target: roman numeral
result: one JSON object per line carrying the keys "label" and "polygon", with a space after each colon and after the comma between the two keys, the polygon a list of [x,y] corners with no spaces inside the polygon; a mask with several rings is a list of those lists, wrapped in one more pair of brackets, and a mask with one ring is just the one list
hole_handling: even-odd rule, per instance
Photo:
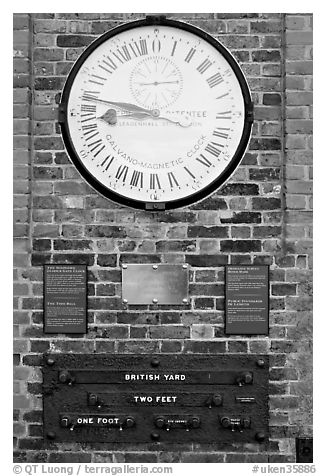
{"label": "roman numeral", "polygon": [[86,141],[91,139],[99,134],[98,130],[97,132],[94,132],[96,133],[90,136],[85,138]]}
{"label": "roman numeral", "polygon": [[197,161],[201,163],[207,167],[209,167],[213,164],[202,154],[200,154],[200,157],[196,158]]}
{"label": "roman numeral", "polygon": [[[108,155],[102,162],[100,165],[103,167],[105,167],[105,170],[106,172],[112,163],[114,159],[114,156],[112,156]],[[98,164],[97,166],[99,166]]]}
{"label": "roman numeral", "polygon": [[117,53],[120,55],[122,59],[122,61],[116,54],[116,53],[113,53],[121,63],[126,62],[130,60],[131,60],[131,56],[128,49],[126,45],[125,45],[123,46],[122,47],[122,51],[119,49],[117,49]]}
{"label": "roman numeral", "polygon": [[120,179],[121,178],[123,182],[125,182],[128,172],[128,167],[125,165],[120,165],[117,171],[116,175],[116,179]]}
{"label": "roman numeral", "polygon": [[216,146],[216,145],[220,145],[213,142],[206,146],[205,150],[210,153],[216,157],[219,157],[221,150],[219,150]]}
{"label": "roman numeral", "polygon": [[101,145],[103,146],[94,154],[94,158],[96,158],[99,153],[104,149],[105,149],[105,145]]}
{"label": "roman numeral", "polygon": [[111,74],[112,74],[113,71],[117,69],[117,66],[115,62],[108,56],[107,55],[105,60],[103,59],[102,61],[109,69],[106,68],[101,65],[99,65],[100,67]]}
{"label": "roman numeral", "polygon": [[208,85],[212,88],[221,83],[222,81],[223,83],[223,79],[220,73],[217,73],[207,79]]}
{"label": "roman numeral", "polygon": [[96,105],[86,104],[82,104],[81,107],[81,112],[85,112],[96,113]]}
{"label": "roman numeral", "polygon": [[[107,81],[105,80],[107,79],[100,76],[92,74],[91,76],[94,78],[98,79],[97,80],[91,79],[89,79],[89,82],[103,86],[104,84],[105,83],[101,81]],[[98,81],[99,79],[100,81]]]}
{"label": "roman numeral", "polygon": [[217,116],[216,115],[216,119],[231,119],[231,111],[222,111],[224,112],[219,112]]}
{"label": "roman numeral", "polygon": [[[140,172],[136,170],[134,170],[130,181],[130,185],[133,186],[141,188],[143,188],[143,172]],[[139,181],[139,185],[138,183]]]}
{"label": "roman numeral", "polygon": [[150,177],[150,189],[154,189],[158,188],[161,189],[161,187],[159,179],[158,174],[152,174],[151,172]]}
{"label": "roman numeral", "polygon": [[194,179],[196,179],[196,176],[194,175],[193,174],[187,167],[184,167],[185,171]]}
{"label": "roman numeral", "polygon": [[170,185],[171,189],[172,188],[176,185],[177,186],[179,186],[179,183],[178,183],[176,178],[173,173],[174,172],[168,172],[168,177]]}
{"label": "roman numeral", "polygon": [[[99,148],[102,142],[102,139],[98,139],[98,140],[88,145],[90,148],[91,152],[92,152],[98,148],[98,146]],[[94,148],[91,148],[92,147]]]}
{"label": "roman numeral", "polygon": [[224,132],[220,132],[220,130],[230,130],[228,129],[222,128],[218,128],[214,130],[213,135],[217,137],[224,138],[222,139],[226,139],[228,138],[228,134]]}
{"label": "roman numeral", "polygon": [[91,120],[96,120],[96,116],[90,113],[85,113],[87,114],[81,114],[81,117],[92,116],[90,117],[85,118],[87,119],[83,119],[82,118],[81,123],[87,122]]}
{"label": "roman numeral", "polygon": [[129,45],[133,53],[136,57],[148,54],[148,50],[146,40],[142,39],[137,42],[135,41],[133,42],[134,48],[131,43]]}
{"label": "roman numeral", "polygon": [[82,125],[82,129],[84,133],[84,137],[85,136],[89,134],[95,130],[97,129],[97,125],[96,123],[92,123],[94,124]]}
{"label": "roman numeral", "polygon": [[174,56],[175,50],[176,50],[177,42],[178,41],[174,41],[173,47],[171,52],[171,56]]}
{"label": "roman numeral", "polygon": [[206,59],[197,67],[197,72],[198,70],[200,74],[202,74],[213,64],[210,60]]}
{"label": "roman numeral", "polygon": [[194,48],[191,48],[186,57],[185,56],[185,60],[188,64],[190,62],[196,51]]}
{"label": "roman numeral", "polygon": [[92,102],[96,101],[97,98],[99,94],[99,92],[95,91],[84,91],[82,98],[81,96],[82,101],[87,101]]}
{"label": "roman numeral", "polygon": [[228,92],[224,94],[215,98],[215,99],[219,100],[217,99],[221,99],[228,96],[229,94],[229,92]]}

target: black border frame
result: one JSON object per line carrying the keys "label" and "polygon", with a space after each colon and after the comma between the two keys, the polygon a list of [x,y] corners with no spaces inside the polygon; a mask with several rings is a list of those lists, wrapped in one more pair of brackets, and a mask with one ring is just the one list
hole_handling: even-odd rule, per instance
{"label": "black border frame", "polygon": [[[225,293],[224,316],[225,314],[224,323],[224,332],[226,336],[239,335],[254,336],[261,335],[268,336],[270,332],[270,297],[271,293],[270,284],[270,265],[246,264],[230,264],[225,266]],[[242,332],[241,333],[237,332],[227,332],[227,304],[226,300],[227,288],[227,274],[226,270],[231,267],[256,267],[267,268],[267,327],[267,333],[260,333],[262,332],[256,333],[252,332],[248,333]]]}
{"label": "black border frame", "polygon": [[[167,18],[163,16],[149,16],[143,19],[122,24],[106,32],[90,44],[78,58],[68,76],[64,86],[59,107],[59,122],[64,143],[71,160],[79,172],[89,185],[106,198],[123,205],[137,209],[150,210],[160,210],[180,208],[197,202],[208,196],[223,185],[237,168],[245,152],[249,142],[253,120],[253,105],[249,88],[244,75],[233,55],[220,42],[204,31],[190,24]],[[245,114],[243,132],[237,149],[231,161],[220,176],[210,184],[202,189],[184,198],[163,202],[147,202],[128,198],[106,187],[95,178],[82,163],[73,145],[69,131],[67,116],[67,109],[70,91],[75,78],[87,57],[101,44],[111,38],[127,30],[150,25],[163,25],[181,29],[192,33],[205,40],[222,54],[232,68],[239,82],[244,100]]]}

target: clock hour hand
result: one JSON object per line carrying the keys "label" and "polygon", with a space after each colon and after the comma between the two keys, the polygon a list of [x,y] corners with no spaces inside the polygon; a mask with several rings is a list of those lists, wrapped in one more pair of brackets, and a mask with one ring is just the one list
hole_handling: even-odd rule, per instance
{"label": "clock hour hand", "polygon": [[121,114],[117,115],[117,111],[114,109],[110,109],[106,111],[104,115],[103,115],[98,118],[104,121],[111,125],[115,125],[117,123],[117,119],[118,117],[135,119],[142,120],[154,117],[150,114],[146,112],[138,112],[127,114]]}

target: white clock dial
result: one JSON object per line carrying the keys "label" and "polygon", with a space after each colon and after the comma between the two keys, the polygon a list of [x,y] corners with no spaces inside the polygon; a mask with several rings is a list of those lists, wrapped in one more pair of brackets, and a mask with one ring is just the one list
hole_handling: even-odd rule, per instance
{"label": "white clock dial", "polygon": [[120,31],[94,45],[85,52],[75,66],[66,84],[63,97],[66,116],[63,128],[64,140],[75,164],[88,181],[103,194],[119,201],[119,197],[135,206],[163,201],[169,209],[175,203],[189,203],[212,191],[214,187],[222,184],[235,167],[235,155],[238,163],[248,141],[251,125],[247,129],[245,140],[246,112],[244,89],[250,102],[250,95],[241,73],[236,74],[235,63],[229,54],[222,54],[215,45],[192,31],[174,26],[177,22],[164,25],[149,25],[143,24]]}

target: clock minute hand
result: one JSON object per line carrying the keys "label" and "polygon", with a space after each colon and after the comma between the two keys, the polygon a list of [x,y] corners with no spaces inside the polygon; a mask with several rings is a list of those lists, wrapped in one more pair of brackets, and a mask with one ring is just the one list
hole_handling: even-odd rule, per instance
{"label": "clock minute hand", "polygon": [[139,112],[146,113],[151,116],[155,117],[159,115],[159,111],[155,109],[152,110],[146,109],[130,103],[120,102],[110,101],[97,98],[95,99],[94,97],[93,101],[108,105],[115,106],[121,109],[126,110],[130,112]]}

